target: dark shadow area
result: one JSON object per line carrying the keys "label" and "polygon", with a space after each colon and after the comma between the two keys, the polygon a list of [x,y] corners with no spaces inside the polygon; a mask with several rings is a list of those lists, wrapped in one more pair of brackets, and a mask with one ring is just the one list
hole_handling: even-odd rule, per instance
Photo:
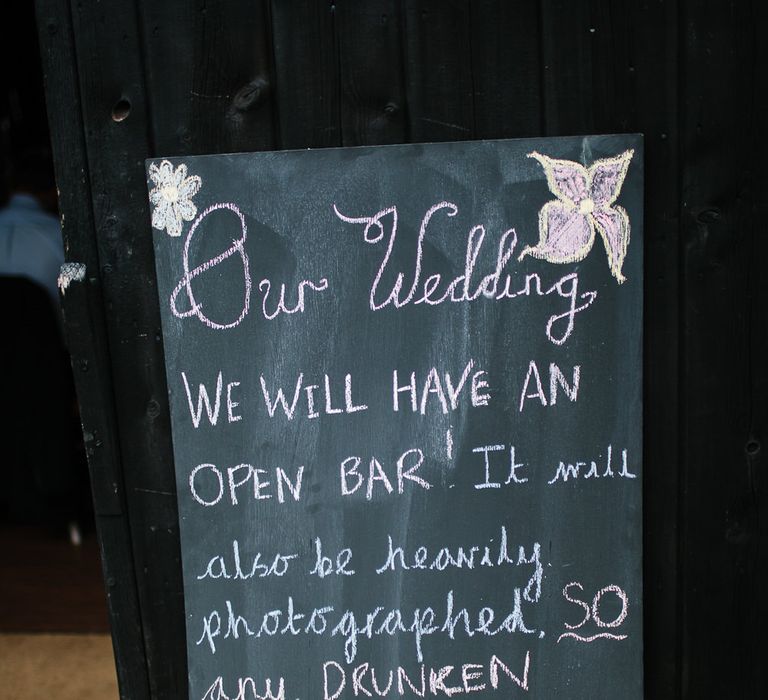
{"label": "dark shadow area", "polygon": [[0,347],[0,471],[3,487],[0,491],[0,545],[4,552],[0,584],[0,632],[108,632],[108,619],[94,526],[90,485],[70,362],[63,338],[56,276],[65,256],[57,214],[57,192],[53,172],[33,3],[8,3],[0,11],[0,314],[3,320]]}
{"label": "dark shadow area", "polygon": [[47,633],[66,634],[77,633],[108,634],[109,628],[106,602],[101,574],[97,541],[94,533],[86,534],[80,546],[74,546],[64,538],[52,536],[51,530],[33,526],[13,526],[5,525],[0,528],[0,546],[4,552],[0,588],[0,633]]}

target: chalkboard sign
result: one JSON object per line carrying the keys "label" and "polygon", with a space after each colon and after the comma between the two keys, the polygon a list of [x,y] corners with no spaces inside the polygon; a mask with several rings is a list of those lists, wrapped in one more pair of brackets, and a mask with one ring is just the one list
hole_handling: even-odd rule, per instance
{"label": "chalkboard sign", "polygon": [[158,159],[147,162],[177,480],[185,596],[190,699],[270,698],[309,700],[364,697],[641,698],[642,690],[641,496],[642,140],[637,135],[374,147]]}

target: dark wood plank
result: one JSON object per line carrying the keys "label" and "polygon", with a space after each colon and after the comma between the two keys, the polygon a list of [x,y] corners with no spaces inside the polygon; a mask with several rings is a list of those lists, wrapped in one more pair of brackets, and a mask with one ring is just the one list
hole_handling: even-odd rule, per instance
{"label": "dark wood plank", "polygon": [[682,527],[684,531],[682,554],[684,590],[682,665],[683,697],[760,697],[765,690],[762,648],[766,648],[765,604],[763,594],[766,566],[766,494],[763,478],[768,462],[762,443],[765,437],[765,386],[766,308],[768,296],[758,255],[766,250],[764,228],[756,214],[765,210],[766,175],[761,166],[768,155],[762,120],[766,113],[766,97],[761,78],[768,66],[761,35],[767,19],[764,5],[757,3],[685,3],[683,11],[683,115],[684,317],[683,377],[685,398]]}
{"label": "dark wood plank", "polygon": [[473,89],[475,137],[484,139],[525,137],[541,135],[544,125],[542,77],[543,73],[539,2],[535,0],[508,2],[504,0],[472,0],[471,7],[472,50],[471,57]]}
{"label": "dark wood plank", "polygon": [[471,139],[474,135],[474,118],[472,73],[471,18],[469,3],[465,0],[421,0],[405,3],[406,87],[408,106],[408,131],[410,140],[416,142],[443,141]]}
{"label": "dark wood plank", "polygon": [[299,0],[289,3],[272,0],[271,9],[275,63],[277,113],[279,122],[280,146],[289,149],[312,147],[339,146],[341,137],[338,58],[334,22],[335,7],[333,3],[314,0]]}
{"label": "dark wood plank", "polygon": [[402,24],[404,20],[400,2],[396,0],[371,0],[363,3],[346,0],[335,4],[335,25],[339,59],[342,142],[344,146],[409,142],[408,119],[404,77]]}
{"label": "dark wood plank", "polygon": [[[144,640],[133,540],[127,509],[118,431],[116,423],[108,347],[101,298],[98,294],[98,265],[85,268],[86,277],[83,282],[72,281],[63,298],[63,304],[67,341],[71,355],[93,492],[96,527],[99,537],[103,580],[105,584],[121,698],[150,698],[150,684]],[[94,252],[85,250],[89,244],[95,245],[95,239],[86,227],[74,229],[79,220],[75,215],[67,225],[67,212],[62,209],[65,220],[64,231],[71,224],[74,235],[68,236],[69,254],[75,255],[79,249],[90,257]],[[95,276],[89,276],[88,270],[96,268]]]}
{"label": "dark wood plank", "polygon": [[679,618],[682,600],[680,595],[678,506],[680,497],[679,464],[681,445],[679,437],[680,398],[677,392],[679,367],[679,305],[673,302],[680,296],[679,227],[680,178],[678,120],[678,8],[676,2],[636,4],[629,1],[609,4],[595,3],[588,14],[594,32],[581,35],[591,53],[591,64],[603,66],[590,89],[596,104],[590,107],[592,114],[591,128],[597,131],[635,131],[645,133],[645,208],[644,413],[644,576],[645,694],[656,699],[680,696]]}
{"label": "dark wood plank", "polygon": [[541,4],[541,22],[545,135],[583,134],[595,132],[594,117],[592,70],[593,63],[591,34],[590,3],[573,3],[566,0],[543,0]]}
{"label": "dark wood plank", "polygon": [[647,47],[634,45],[634,29],[629,22],[628,9],[633,3],[602,0],[576,3],[565,0],[543,0],[541,18],[545,128],[548,135],[631,132],[632,77],[629,57],[633,50],[646,51]]}
{"label": "dark wood plank", "polygon": [[143,161],[148,154],[148,109],[144,90],[141,45],[134,3],[114,5],[79,3],[71,7],[76,44],[76,54],[95,229],[86,233],[97,241],[99,266],[95,272],[101,281],[123,472],[124,489],[134,557],[133,576],[138,591],[140,620],[125,620],[123,624],[141,624],[152,698],[175,698],[184,695],[186,684],[186,660],[184,650],[184,614],[179,559],[178,524],[167,408],[166,392]]}
{"label": "dark wood plank", "polygon": [[654,698],[679,698],[680,660],[678,652],[680,640],[679,613],[682,603],[679,588],[679,531],[678,527],[680,442],[680,402],[678,393],[679,359],[680,238],[679,229],[680,185],[678,110],[678,7],[675,2],[623,3],[619,20],[624,30],[616,34],[616,41],[626,42],[625,60],[619,75],[630,91],[625,102],[626,129],[645,134],[645,180],[644,407],[644,573],[645,695]]}
{"label": "dark wood plank", "polygon": [[[36,8],[53,148],[60,193],[59,200],[67,259],[85,264],[86,282],[73,285],[64,303],[69,348],[72,358],[91,475],[104,578],[113,582],[108,591],[108,601],[121,697],[140,699],[149,697],[149,680],[144,647],[130,528],[124,505],[122,466],[110,374],[110,360],[100,278],[100,263],[95,237],[90,185],[80,101],[80,88],[69,3],[65,0],[39,0]],[[59,105],[68,105],[69,109],[58,110]]]}
{"label": "dark wood plank", "polygon": [[[764,676],[758,673],[759,649],[768,648],[768,607],[760,585],[768,575],[768,556],[765,551],[768,540],[768,498],[766,494],[766,464],[768,460],[768,361],[768,324],[766,320],[766,300],[764,262],[768,257],[768,240],[761,222],[768,220],[768,175],[757,162],[749,164],[751,215],[748,224],[750,231],[750,247],[745,253],[749,262],[747,322],[749,327],[748,362],[749,422],[744,448],[746,457],[747,487],[742,493],[744,505],[751,518],[753,537],[749,544],[743,577],[749,582],[744,590],[747,599],[752,598],[754,605],[748,613],[754,623],[750,648],[745,663],[749,664],[749,682],[758,692],[765,688]],[[768,47],[756,30],[752,38],[754,54],[751,67],[752,73],[750,78],[752,95],[750,126],[753,142],[759,145],[759,152],[765,153],[762,128],[768,121],[768,97],[761,87],[761,72],[768,63]],[[754,8],[753,26],[764,31],[768,26],[768,8],[763,4],[757,4]]]}
{"label": "dark wood plank", "polygon": [[269,149],[279,144],[274,127],[274,85],[268,0],[229,2],[222,0],[199,0],[191,5],[185,3],[138,0],[141,42],[137,49],[145,71],[149,121],[154,142],[153,154],[167,156],[196,153],[249,151]]}

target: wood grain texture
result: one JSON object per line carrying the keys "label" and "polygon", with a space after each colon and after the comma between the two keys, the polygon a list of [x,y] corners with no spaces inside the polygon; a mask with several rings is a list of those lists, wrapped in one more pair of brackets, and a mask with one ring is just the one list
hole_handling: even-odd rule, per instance
{"label": "wood grain texture", "polygon": [[594,63],[592,21],[591,2],[573,3],[566,0],[544,0],[541,4],[541,25],[542,47],[541,62],[543,66],[542,80],[543,86],[545,133],[549,135],[589,133],[594,131],[595,104],[592,72]]}
{"label": "wood grain texture", "polygon": [[768,153],[762,132],[767,103],[761,77],[768,66],[759,28],[767,25],[763,5],[742,3],[729,6],[688,2],[683,7],[684,53],[682,92],[683,183],[682,228],[684,237],[682,385],[684,398],[681,530],[682,686],[683,697],[759,697],[765,688],[761,649],[766,647],[765,602],[762,588],[766,569],[766,494],[763,475],[767,464],[764,450],[766,403],[766,306],[768,298],[759,255],[766,253],[765,234],[757,214],[766,208],[766,175],[761,166]]}
{"label": "wood grain texture", "polygon": [[339,61],[342,140],[344,146],[398,143],[409,141],[406,96],[404,80],[403,42],[402,26],[404,19],[401,2],[397,0],[373,0],[363,3],[347,1],[335,4],[335,22]]}
{"label": "wood grain texture", "polygon": [[112,361],[109,352],[99,256],[93,214],[89,166],[87,158],[75,45],[69,3],[61,0],[46,0],[37,4],[37,17],[57,179],[60,184],[60,206],[67,259],[86,264],[86,283],[73,285],[64,302],[65,323],[79,400],[93,493],[104,580],[112,583],[106,591],[121,694],[122,698],[148,698],[150,684],[142,631],[131,530],[126,516],[123,471],[112,382]]}
{"label": "wood grain texture", "polygon": [[148,124],[136,9],[131,3],[115,8],[90,4],[71,4],[77,76],[93,214],[91,236],[95,242],[99,265],[89,271],[100,279],[122,471],[123,495],[126,511],[121,523],[110,521],[113,530],[102,535],[104,545],[117,546],[119,525],[129,524],[133,563],[113,584],[133,580],[138,595],[139,619],[113,618],[114,625],[140,625],[150,694],[156,698],[177,697],[186,680],[184,654],[178,648],[178,639],[183,637],[183,604],[179,574],[178,520],[173,475],[161,467],[171,459],[166,400],[165,375],[157,359],[162,355],[142,161],[148,154]]}
{"label": "wood grain texture", "polygon": [[405,4],[404,35],[406,50],[406,91],[408,103],[409,137],[414,142],[465,140],[474,137],[474,112],[472,90],[471,24],[469,3],[464,0],[422,0]]}
{"label": "wood grain texture", "polygon": [[333,3],[314,0],[299,0],[289,3],[272,0],[271,9],[275,63],[277,114],[281,147],[286,149],[339,146],[341,137],[339,65],[335,23],[335,7]]}
{"label": "wood grain texture", "polygon": [[680,243],[679,225],[680,177],[678,110],[678,9],[676,1],[642,4],[626,3],[616,41],[624,41],[629,47],[620,79],[626,81],[626,128],[645,134],[645,203],[644,390],[644,573],[645,691],[647,697],[678,697],[681,660],[679,655],[680,629],[678,620],[681,603],[678,574],[679,556],[679,465],[682,446],[679,433],[681,404],[679,395]]}
{"label": "wood grain texture", "polygon": [[273,148],[275,143],[274,108],[274,85],[269,9],[267,0],[235,3],[218,0],[200,0],[189,7],[181,7],[179,3],[165,3],[137,0],[139,22],[137,39],[142,41],[137,48],[146,73],[147,115],[154,143],[153,154],[164,156],[212,152],[232,152]]}
{"label": "wood grain texture", "polygon": [[502,0],[472,0],[471,5],[471,57],[475,137],[484,139],[529,137],[543,134],[544,124],[544,108],[542,79],[544,72],[541,60],[544,35],[542,31],[539,4],[536,0],[509,2]]}

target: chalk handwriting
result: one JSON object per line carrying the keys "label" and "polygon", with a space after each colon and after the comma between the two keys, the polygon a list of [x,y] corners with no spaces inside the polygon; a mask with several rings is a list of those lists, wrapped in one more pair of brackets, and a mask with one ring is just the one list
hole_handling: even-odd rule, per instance
{"label": "chalk handwriting", "polygon": [[420,390],[418,390],[416,372],[411,372],[407,380],[401,377],[397,370],[393,370],[392,389],[393,411],[398,412],[401,407],[401,393],[407,398],[402,404],[410,407],[413,412],[417,411],[422,415],[426,415],[428,406],[436,404],[444,415],[457,409],[463,391],[469,384],[469,396],[472,406],[476,407],[488,405],[490,398],[487,374],[483,369],[475,371],[476,363],[471,358],[465,366],[458,380],[453,379],[449,371],[441,375],[435,367],[430,368]]}
{"label": "chalk handwriting", "polygon": [[572,402],[577,401],[581,372],[581,367],[577,365],[573,367],[571,383],[569,383],[562,371],[554,362],[549,365],[549,405],[542,385],[541,376],[536,362],[531,359],[520,395],[519,409],[522,413],[527,399],[538,399],[542,406],[553,406],[557,404],[558,386],[562,389],[567,398]]}
{"label": "chalk handwriting", "polygon": [[305,288],[315,292],[321,292],[328,289],[328,279],[322,278],[317,283],[310,280],[303,280],[298,283],[297,294],[298,298],[296,304],[292,307],[288,307],[285,300],[286,288],[286,284],[281,284],[278,298],[273,311],[268,310],[268,300],[272,286],[271,280],[267,279],[260,280],[259,289],[263,292],[262,305],[262,311],[264,318],[271,320],[277,317],[280,313],[291,314],[304,312],[305,308]]}
{"label": "chalk handwriting", "polygon": [[[204,210],[193,223],[186,237],[183,250],[182,261],[184,275],[171,294],[170,305],[172,313],[179,318],[186,318],[194,315],[203,323],[213,329],[225,329],[237,327],[249,312],[251,289],[251,281],[248,258],[244,245],[247,238],[247,228],[244,215],[236,205],[231,203],[219,203],[211,206]],[[229,322],[220,322],[212,320],[203,313],[203,306],[196,300],[192,287],[192,280],[236,254],[240,255],[242,263],[244,288],[244,295],[241,311],[236,319]],[[242,235],[233,241],[231,246],[222,253],[190,270],[189,265],[189,252],[192,241],[201,223],[213,212],[218,210],[231,211],[239,220]],[[185,311],[179,311],[176,298],[184,290],[190,307]]]}
{"label": "chalk handwriting", "polygon": [[322,542],[319,537],[315,539],[315,567],[310,571],[310,575],[315,575],[322,579],[329,575],[346,576],[351,576],[355,574],[355,570],[347,568],[352,560],[352,550],[349,548],[342,548],[335,558],[335,565],[332,559],[323,553]]}
{"label": "chalk handwriting", "polygon": [[286,700],[285,685],[284,677],[280,677],[277,683],[277,689],[275,695],[272,679],[268,678],[264,679],[264,694],[257,693],[257,685],[255,679],[251,677],[241,677],[237,679],[236,690],[229,690],[237,695],[230,695],[225,692],[225,685],[223,676],[218,676],[202,697],[201,700]]}
{"label": "chalk handwriting", "polygon": [[[206,700],[300,700],[354,697],[508,695],[530,690],[532,655],[558,644],[600,647],[629,638],[630,597],[622,586],[602,580],[587,588],[575,578],[601,575],[613,540],[598,525],[583,528],[580,497],[594,482],[612,478],[606,497],[639,485],[639,468],[625,447],[606,444],[626,431],[600,427],[593,452],[568,453],[568,440],[578,432],[580,445],[607,411],[588,402],[604,395],[605,384],[590,392],[593,364],[606,383],[626,353],[610,351],[581,365],[580,356],[602,345],[604,338],[578,338],[588,328],[603,334],[622,310],[610,303],[600,319],[590,317],[599,292],[580,265],[600,232],[614,278],[621,284],[629,237],[629,215],[616,204],[633,151],[589,167],[533,153],[556,199],[540,209],[538,245],[523,246],[517,235],[532,223],[477,217],[439,192],[424,200],[412,221],[391,199],[362,203],[349,189],[318,203],[320,217],[304,212],[288,246],[296,257],[282,261],[281,249],[260,260],[251,211],[229,201],[213,203],[198,214],[193,202],[201,180],[163,161],[164,178],[151,193],[154,227],[179,237],[174,271],[164,303],[164,330],[181,333],[177,319],[203,324],[170,349],[172,415],[192,444],[176,443],[183,520],[197,520],[192,532],[201,542],[185,551],[189,660],[207,673],[194,695]],[[231,343],[205,341],[210,332],[236,329],[249,315],[266,326],[260,338],[241,329]],[[302,670],[301,689],[285,689],[302,649],[312,651],[313,666]],[[313,243],[329,223],[342,257]],[[583,548],[600,553],[596,570],[578,574]],[[339,328],[352,322],[359,331],[349,344],[337,342]],[[472,197],[473,210],[503,214],[516,206],[490,207]],[[571,666],[553,672],[560,687],[570,682]],[[294,218],[269,215],[263,220],[279,227]],[[613,297],[616,285],[604,270],[602,285]],[[564,570],[573,571],[552,590],[544,588]],[[359,290],[358,299],[342,298],[342,290]],[[356,265],[367,257],[362,284]],[[207,444],[217,430],[222,444]]]}
{"label": "chalk handwriting", "polygon": [[510,551],[506,526],[501,526],[498,540],[491,538],[486,542],[469,546],[441,547],[431,552],[427,546],[417,546],[407,553],[402,547],[395,545],[392,536],[388,535],[388,549],[385,562],[375,570],[380,575],[386,572],[424,570],[441,571],[448,569],[465,569],[472,570],[507,566],[520,567],[527,565],[532,566],[532,573],[523,591],[525,601],[536,602],[540,599],[543,573],[540,544],[536,542],[530,546],[530,555],[526,554],[525,545],[519,545],[516,558]]}
{"label": "chalk handwriting", "polygon": [[189,490],[195,502],[206,507],[211,507],[223,502],[236,507],[242,498],[249,498],[248,491],[241,491],[250,485],[252,492],[250,499],[258,501],[272,499],[275,484],[277,491],[277,501],[281,504],[285,503],[289,496],[295,501],[300,501],[304,466],[298,466],[292,480],[285,470],[279,467],[274,469],[275,478],[273,483],[265,479],[271,470],[259,468],[247,463],[239,464],[224,470],[211,463],[204,463],[196,466],[191,472],[189,478]]}
{"label": "chalk handwriting", "polygon": [[259,551],[248,557],[251,563],[250,568],[245,568],[238,540],[233,540],[231,544],[231,561],[228,566],[229,554],[220,554],[211,558],[202,574],[197,575],[197,580],[209,579],[246,580],[254,578],[277,577],[283,577],[289,570],[290,561],[298,558],[298,553],[286,554],[276,553],[273,558],[266,557],[262,558],[262,552]]}
{"label": "chalk handwriting", "polygon": [[495,301],[523,297],[556,295],[568,300],[568,308],[562,313],[553,314],[548,320],[545,331],[548,338],[553,344],[562,345],[572,335],[576,316],[591,305],[597,297],[597,291],[580,292],[578,272],[564,275],[548,287],[542,287],[542,279],[535,273],[526,275],[522,284],[517,284],[513,274],[504,270],[512,262],[518,236],[513,228],[502,233],[498,244],[493,271],[473,282],[473,278],[487,232],[482,225],[474,225],[467,233],[464,272],[450,281],[443,280],[443,276],[436,273],[422,279],[424,240],[433,217],[445,222],[446,217],[457,217],[458,205],[445,200],[430,207],[422,219],[417,239],[410,285],[406,284],[406,273],[398,270],[389,290],[380,290],[382,279],[389,265],[398,235],[398,212],[396,206],[390,206],[368,216],[350,216],[341,212],[334,202],[333,209],[336,216],[345,223],[363,226],[363,238],[366,243],[378,245],[387,235],[386,250],[370,287],[369,306],[373,312],[391,306],[398,309],[410,304],[440,305],[445,302],[462,303],[473,302],[481,298]]}
{"label": "chalk handwriting", "polygon": [[[349,496],[355,494],[366,483],[365,500],[372,501],[377,483],[389,494],[393,493],[395,489],[380,461],[375,457],[370,457],[367,476],[359,470],[363,460],[357,456],[349,456],[340,463],[340,474],[341,496]],[[416,473],[424,462],[424,455],[421,449],[415,448],[404,451],[396,462],[396,473],[397,495],[403,495],[406,483],[413,484],[425,490],[432,488],[432,484]]]}
{"label": "chalk handwriting", "polygon": [[[581,461],[570,462],[560,461],[553,477],[547,483],[551,485],[557,482],[566,482],[572,479],[592,479],[613,478],[634,479],[638,476],[628,470],[628,449],[621,450],[621,465],[618,475],[613,469],[613,446],[608,444],[604,464],[598,464],[599,460]],[[589,464],[589,470],[584,470]]]}
{"label": "chalk handwriting", "polygon": [[[577,624],[564,623],[565,627],[570,631],[562,633],[557,639],[557,643],[566,638],[573,638],[580,642],[590,643],[598,639],[609,639],[621,641],[627,638],[627,634],[619,634],[611,632],[599,632],[587,636],[571,631],[582,628],[591,618],[598,628],[610,628],[614,629],[620,627],[626,619],[629,611],[629,600],[625,591],[615,584],[611,584],[602,588],[594,595],[591,606],[574,595],[571,590],[578,589],[581,593],[585,590],[580,582],[570,582],[563,588],[562,595],[569,602],[583,609],[584,613],[583,619]],[[621,603],[621,609],[614,619],[607,622],[603,620],[599,611],[603,595],[613,593]]]}
{"label": "chalk handwriting", "polygon": [[[249,258],[245,249],[247,237],[247,227],[245,218],[240,209],[233,203],[218,203],[208,207],[195,219],[185,239],[182,256],[183,276],[174,289],[170,298],[170,307],[173,314],[178,318],[196,317],[209,328],[216,330],[230,329],[238,326],[249,313],[251,301],[252,284]],[[242,307],[237,317],[229,321],[218,321],[210,318],[203,311],[203,303],[196,298],[192,284],[193,280],[236,254],[240,256],[242,264],[243,286],[243,296]],[[190,248],[198,229],[208,216],[215,211],[230,211],[237,217],[240,227],[240,234],[224,252],[190,269]],[[328,280],[324,277],[316,281],[302,279],[298,284],[296,290],[297,302],[291,307],[286,300],[286,285],[282,283],[270,310],[269,306],[273,283],[266,278],[259,281],[258,288],[262,296],[261,312],[265,319],[272,320],[281,314],[304,313],[306,306],[306,290],[318,293],[328,290]],[[178,296],[184,291],[189,305],[186,310],[179,310]]]}
{"label": "chalk handwriting", "polygon": [[[491,467],[489,453],[504,451],[507,449],[504,444],[498,444],[494,445],[489,445],[473,448],[472,453],[483,453],[484,461],[484,481],[474,485],[474,488],[479,490],[486,489],[498,489],[502,486],[501,482],[491,480]],[[516,450],[515,446],[510,446],[509,451],[509,465],[505,469],[507,475],[503,485],[527,483],[528,478],[518,473],[527,465],[516,462]]]}
{"label": "chalk handwriting", "polygon": [[[220,371],[217,376],[213,403],[210,397],[209,392],[204,383],[199,383],[196,407],[193,398],[193,392],[186,374],[182,371],[181,376],[193,425],[195,429],[199,428],[204,408],[207,415],[209,423],[214,426],[217,424],[220,410],[223,385],[223,375]],[[235,409],[241,404],[234,400],[233,392],[241,383],[236,381],[226,383],[227,420],[231,423],[240,421],[242,416],[235,413]]]}
{"label": "chalk handwriting", "polygon": [[[349,414],[367,410],[368,406],[364,404],[356,404],[353,397],[352,375],[346,374],[344,380],[344,402],[334,407],[333,402],[332,380],[327,374],[323,376],[322,384],[305,383],[304,373],[299,373],[294,384],[292,397],[289,401],[287,392],[279,385],[272,389],[263,375],[258,375],[265,404],[270,418],[274,418],[279,407],[290,422],[295,416],[302,390],[304,390],[306,403],[306,417],[310,419],[318,418],[323,413],[327,415],[342,414]],[[317,409],[318,392],[322,400],[322,408]]]}
{"label": "chalk handwriting", "polygon": [[524,608],[535,604],[525,602],[520,587],[512,587],[512,602],[510,607],[500,610],[488,605],[479,608],[459,607],[453,590],[448,591],[443,602],[438,605],[404,611],[397,607],[374,606],[364,612],[356,612],[350,609],[337,609],[332,605],[310,608],[299,607],[293,597],[288,595],[285,606],[258,613],[250,612],[248,617],[239,613],[231,600],[225,600],[223,610],[213,610],[199,618],[201,633],[195,642],[195,646],[202,646],[215,655],[223,641],[244,638],[318,636],[342,639],[346,663],[353,663],[358,654],[359,640],[371,640],[378,636],[398,637],[404,635],[413,637],[416,660],[420,663],[424,661],[423,642],[433,636],[443,637],[449,640],[479,636],[492,637],[500,635],[534,635],[538,631],[525,625]]}
{"label": "chalk handwriting", "polygon": [[379,669],[366,662],[349,669],[332,660],[323,663],[323,700],[339,700],[346,688],[353,697],[385,697],[391,693],[402,696],[406,694],[422,697],[443,695],[447,697],[484,691],[489,687],[493,690],[499,689],[502,680],[527,691],[529,687],[528,680],[532,655],[528,650],[522,663],[522,672],[513,672],[511,663],[503,661],[493,654],[487,664],[465,663],[460,666],[447,665],[437,668],[421,664],[415,672],[400,666],[387,671]]}

